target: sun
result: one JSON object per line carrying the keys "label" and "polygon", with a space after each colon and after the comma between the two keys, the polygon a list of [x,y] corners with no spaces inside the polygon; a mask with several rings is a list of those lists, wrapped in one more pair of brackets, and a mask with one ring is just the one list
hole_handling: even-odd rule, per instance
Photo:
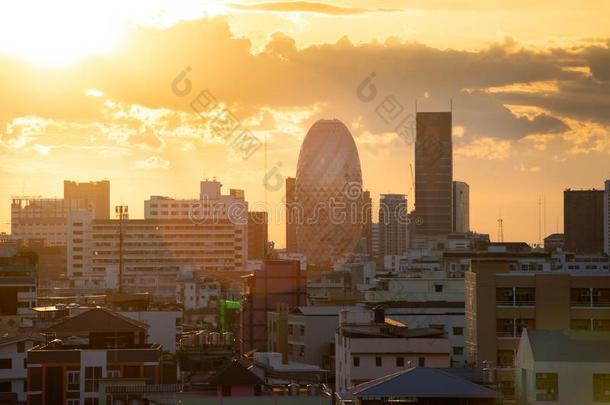
{"label": "sun", "polygon": [[110,52],[118,46],[132,28],[143,25],[169,26],[183,19],[190,19],[221,14],[226,12],[225,1],[197,0],[179,0],[173,1],[151,0],[143,1],[95,0],[88,1],[76,0],[9,0],[0,2],[0,54],[5,53],[21,58],[35,65],[54,68],[72,64],[88,56]]}

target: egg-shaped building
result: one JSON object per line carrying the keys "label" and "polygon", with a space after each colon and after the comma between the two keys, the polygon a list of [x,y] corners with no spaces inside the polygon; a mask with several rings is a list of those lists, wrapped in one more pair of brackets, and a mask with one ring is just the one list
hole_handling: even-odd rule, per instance
{"label": "egg-shaped building", "polygon": [[347,128],[340,120],[318,120],[309,130],[301,147],[298,162],[295,188],[296,202],[300,211],[296,227],[297,251],[306,255],[308,263],[316,265],[328,265],[345,255],[353,251],[360,238],[363,225],[362,211],[362,176],[358,152],[353,137]]}

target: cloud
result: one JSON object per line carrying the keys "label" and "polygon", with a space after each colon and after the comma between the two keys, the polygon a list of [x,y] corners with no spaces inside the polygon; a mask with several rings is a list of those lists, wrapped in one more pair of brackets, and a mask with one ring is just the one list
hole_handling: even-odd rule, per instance
{"label": "cloud", "polygon": [[362,14],[372,12],[396,12],[402,10],[396,9],[372,9],[344,7],[324,3],[303,1],[291,1],[289,2],[268,2],[252,4],[230,3],[228,8],[241,11],[255,11],[278,12],[304,12],[328,15],[336,16]]}
{"label": "cloud", "polygon": [[512,148],[510,141],[496,139],[488,137],[476,139],[469,144],[461,145],[457,145],[454,149],[454,155],[459,157],[483,159],[486,160],[504,160],[510,157]]}
{"label": "cloud", "polygon": [[133,167],[134,169],[143,170],[168,170],[170,166],[170,161],[162,158],[158,156],[151,156],[146,159],[134,162]]}

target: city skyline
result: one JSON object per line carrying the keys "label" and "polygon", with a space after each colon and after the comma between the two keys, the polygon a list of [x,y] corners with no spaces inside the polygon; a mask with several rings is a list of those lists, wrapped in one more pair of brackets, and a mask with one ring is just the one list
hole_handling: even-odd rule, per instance
{"label": "city skyline", "polygon": [[[471,0],[455,8],[441,3],[405,5],[396,1],[379,2],[374,10],[364,2],[332,2],[322,6],[263,6],[258,3],[197,2],[167,11],[158,5],[124,9],[117,23],[129,25],[111,44],[102,40],[107,21],[80,27],[83,38],[74,39],[58,34],[38,43],[29,35],[11,45],[0,41],[0,55],[7,72],[21,72],[0,85],[4,109],[0,113],[0,201],[0,231],[8,231],[10,218],[9,198],[14,195],[61,196],[61,180],[86,181],[108,179],[112,184],[111,205],[129,205],[134,217],[143,217],[142,201],[155,193],[186,198],[197,194],[193,185],[202,178],[217,177],[230,186],[244,190],[249,201],[278,206],[285,192],[273,176],[295,177],[299,148],[309,127],[320,118],[337,118],[346,123],[359,149],[364,182],[376,205],[380,194],[403,193],[414,203],[409,165],[414,164],[414,147],[395,133],[393,125],[382,120],[376,108],[386,96],[394,96],[402,108],[402,116],[415,113],[414,100],[418,100],[418,111],[447,111],[453,104],[454,177],[470,184],[471,230],[495,235],[499,213],[503,216],[505,239],[538,243],[538,196],[545,196],[544,234],[563,230],[562,190],[600,188],[610,173],[607,162],[610,151],[607,114],[608,28],[595,23],[604,13],[585,10],[582,19],[571,18],[569,2],[529,5],[518,1],[507,8],[496,8]],[[211,130],[208,120],[193,112],[190,101],[171,92],[171,83],[186,68],[195,91],[206,89],[261,141],[266,141],[267,157],[261,148],[246,160]],[[475,36],[458,29],[458,17],[466,20],[480,12],[488,17]],[[357,97],[357,89],[373,72],[378,99],[367,104]],[[2,5],[4,19],[28,21],[21,6]],[[269,235],[280,246],[284,246],[284,226],[270,222]],[[349,28],[355,21],[384,21],[361,30]],[[119,6],[93,8],[104,16]],[[83,51],[82,40],[102,38]],[[91,18],[90,12],[75,8],[72,14]],[[143,60],[168,60],[150,68]],[[412,31],[396,28],[406,22],[418,28]],[[276,23],[277,31],[271,34],[263,23]],[[265,190],[262,179],[270,173],[271,185]],[[566,23],[559,29],[550,22],[558,18]],[[434,23],[442,23],[446,31],[434,32]],[[529,8],[528,18],[513,18]],[[593,2],[601,11],[609,6],[602,2]],[[62,12],[62,8],[47,10],[51,16]],[[13,23],[3,27],[21,32]],[[176,50],[174,43],[188,44]],[[595,104],[586,98],[595,94]],[[68,22],[66,31],[77,23]],[[154,51],[146,45],[155,42]]]}

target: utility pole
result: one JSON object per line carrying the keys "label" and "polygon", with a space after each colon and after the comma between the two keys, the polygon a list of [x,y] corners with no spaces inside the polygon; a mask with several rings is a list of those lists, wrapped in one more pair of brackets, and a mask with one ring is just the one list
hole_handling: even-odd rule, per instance
{"label": "utility pole", "polygon": [[123,219],[128,216],[128,207],[126,206],[120,205],[115,207],[115,213],[119,220],[119,262],[118,285],[118,290],[119,294],[122,293],[122,287],[123,265],[123,241],[124,237],[123,232]]}

